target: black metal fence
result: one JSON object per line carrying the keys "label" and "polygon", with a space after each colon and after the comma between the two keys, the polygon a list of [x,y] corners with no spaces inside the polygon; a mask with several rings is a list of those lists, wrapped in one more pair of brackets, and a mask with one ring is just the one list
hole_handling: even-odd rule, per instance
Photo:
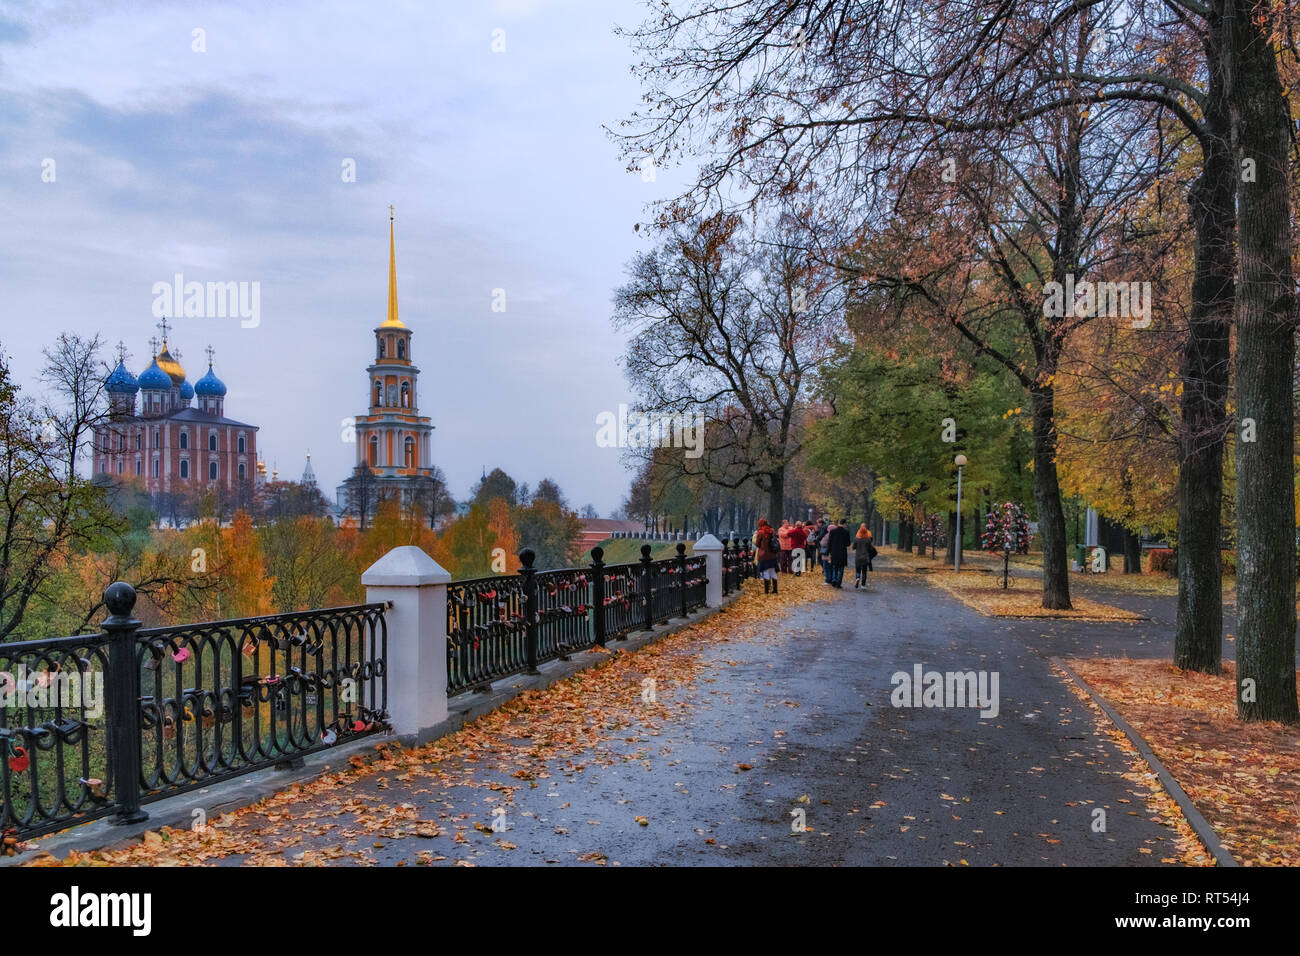
{"label": "black metal fence", "polygon": [[728,542],[723,542],[724,546],[722,554],[722,589],[724,595],[741,589],[744,580],[748,577],[756,576],[756,568],[749,542],[733,540]]}
{"label": "black metal fence", "polygon": [[[0,834],[26,839],[113,814],[122,824],[144,820],[143,804],[269,766],[294,766],[304,755],[387,729],[387,631],[382,603],[150,629],[131,616],[137,595],[129,585],[118,581],[103,596],[110,613],[99,634],[0,644]],[[487,689],[493,681],[519,672],[536,673],[538,665],[689,613],[706,602],[707,564],[704,555],[686,556],[683,542],[675,557],[654,561],[646,544],[639,562],[605,566],[603,548],[593,548],[590,567],[536,571],[532,550],[521,551],[521,573],[454,582],[448,586],[448,694]],[[735,592],[755,570],[749,544],[723,543],[722,593]]]}
{"label": "black metal fence", "polygon": [[625,638],[633,630],[646,629],[674,617],[683,617],[705,603],[707,582],[706,559],[701,555],[687,557],[682,542],[675,558],[651,560],[651,545],[644,545],[640,562],[605,566],[603,548],[593,548],[590,567],[538,572],[533,566],[535,555],[529,548],[520,552],[520,573],[451,583],[448,587],[448,693],[452,696],[472,690],[487,690],[493,681],[518,673],[536,673],[539,664],[555,659],[566,659],[571,652]]}
{"label": "black metal fence", "polygon": [[304,755],[387,728],[385,605],[372,604],[145,630],[131,615],[136,592],[120,581],[104,592],[110,614],[100,634],[0,645],[0,831],[26,839],[113,813],[123,823],[145,819],[140,805],[268,766],[295,764]]}

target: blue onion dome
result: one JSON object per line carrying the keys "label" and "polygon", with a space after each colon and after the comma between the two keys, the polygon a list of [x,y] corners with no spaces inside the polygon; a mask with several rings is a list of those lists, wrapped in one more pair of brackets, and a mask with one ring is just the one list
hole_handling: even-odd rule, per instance
{"label": "blue onion dome", "polygon": [[195,388],[186,380],[181,383],[180,389],[180,393],[182,401],[187,404],[192,400],[195,394]]}
{"label": "blue onion dome", "polygon": [[110,374],[105,382],[105,387],[108,392],[116,394],[125,394],[134,395],[138,390],[137,379],[125,368],[124,361],[120,360],[117,366]]}
{"label": "blue onion dome", "polygon": [[173,382],[171,378],[159,365],[156,358],[151,364],[138,378],[138,387],[143,390],[167,390],[173,387]]}
{"label": "blue onion dome", "polygon": [[208,396],[225,397],[227,389],[223,382],[217,377],[209,364],[209,369],[203,377],[198,380],[194,387],[195,394],[202,396]]}

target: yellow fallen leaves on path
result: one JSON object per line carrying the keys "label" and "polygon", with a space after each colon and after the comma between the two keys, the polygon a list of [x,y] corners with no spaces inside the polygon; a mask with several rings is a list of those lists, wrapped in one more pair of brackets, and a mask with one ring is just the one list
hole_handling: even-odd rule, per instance
{"label": "yellow fallen leaves on path", "polygon": [[[558,773],[575,773],[586,767],[647,760],[663,723],[688,716],[692,706],[687,692],[706,668],[734,666],[735,661],[706,662],[702,652],[721,643],[765,640],[784,632],[782,625],[790,608],[832,596],[818,577],[782,575],[779,595],[764,595],[760,581],[746,581],[742,595],[722,611],[635,651],[595,650],[601,662],[546,689],[528,691],[450,735],[412,749],[392,743],[377,744],[372,760],[341,761],[339,767],[232,813],[201,830],[161,828],[139,843],[123,849],[70,854],[63,861],[46,854],[26,865],[208,865],[237,854],[247,866],[323,865],[344,860],[372,865],[385,840],[420,839],[414,862],[425,866],[448,857],[427,849],[429,840],[442,840],[448,854],[468,846],[488,852],[516,849],[483,821],[437,798],[438,792],[464,786],[485,791],[484,808],[513,806],[513,793]],[[301,848],[304,839],[331,840],[333,845]],[[593,852],[577,859],[604,865],[605,855]],[[650,818],[641,814],[634,822],[648,828]],[[366,785],[383,792],[366,793]],[[455,865],[474,865],[461,858]]]}
{"label": "yellow fallen leaves on path", "polygon": [[1044,618],[1093,621],[1141,621],[1146,619],[1143,615],[1076,595],[1071,596],[1072,610],[1046,609],[1041,606],[1041,586],[1038,579],[1014,579],[1011,587],[1005,589],[984,575],[975,576],[948,571],[924,574],[923,578],[928,583],[945,591],[968,606],[989,617]]}
{"label": "yellow fallen leaves on path", "polygon": [[[1127,735],[1113,724],[1088,693],[1054,664],[1053,669],[1074,696],[1090,710],[1116,749],[1122,752],[1130,769],[1121,776],[1134,787],[1132,794],[1144,802],[1148,810],[1176,833],[1175,846],[1177,857],[1161,857],[1161,862],[1191,866],[1214,866],[1214,859],[1203,846],[1188,822],[1178,804],[1168,793]],[[1079,673],[1076,660],[1068,663]],[[1140,853],[1149,854],[1150,850],[1140,848]],[[1128,811],[1135,816],[1138,811]]]}
{"label": "yellow fallen leaves on path", "polygon": [[1224,845],[1242,865],[1300,865],[1300,730],[1276,722],[1246,723],[1237,720],[1235,698],[1235,663],[1228,661],[1219,676],[1177,669],[1169,660],[1090,659],[1068,661],[1069,665],[1140,734],[1220,836]]}

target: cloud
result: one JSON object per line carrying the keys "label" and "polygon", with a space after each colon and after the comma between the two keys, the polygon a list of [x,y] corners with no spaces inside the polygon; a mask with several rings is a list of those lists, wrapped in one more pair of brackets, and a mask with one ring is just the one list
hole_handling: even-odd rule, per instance
{"label": "cloud", "polygon": [[[339,419],[365,411],[372,329],[383,317],[387,263],[387,206],[395,204],[402,317],[414,330],[422,409],[435,423],[434,457],[462,496],[485,466],[501,465],[522,482],[554,474],[571,502],[617,507],[629,482],[618,456],[594,445],[594,413],[631,399],[616,362],[624,344],[608,325],[610,291],[624,279],[622,264],[645,242],[630,230],[646,202],[675,189],[670,172],[651,185],[628,173],[601,129],[638,106],[627,47],[609,31],[612,18],[639,19],[644,9],[631,0],[597,6],[506,0],[487,5],[408,4],[368,8],[341,2],[150,6],[147,17],[134,7],[40,2],[0,23],[0,205],[20,228],[0,232],[0,272],[7,294],[0,335],[29,388],[39,362],[40,334],[16,335],[17,323],[40,319],[37,332],[65,328],[128,342],[138,371],[153,330],[151,285],[180,272],[197,281],[260,281],[263,319],[257,330],[220,320],[178,320],[174,338],[197,372],[203,347],[213,344],[232,417],[262,425],[259,445],[283,473],[297,475],[308,446],[323,488],[330,490],[350,469],[355,448],[340,441]],[[491,52],[491,30],[507,29],[507,53]],[[506,289],[508,312],[490,311],[494,288]],[[45,158],[57,162],[57,182],[40,181]],[[356,182],[342,181],[343,160],[355,161]],[[203,30],[204,52],[193,51],[195,29]]]}

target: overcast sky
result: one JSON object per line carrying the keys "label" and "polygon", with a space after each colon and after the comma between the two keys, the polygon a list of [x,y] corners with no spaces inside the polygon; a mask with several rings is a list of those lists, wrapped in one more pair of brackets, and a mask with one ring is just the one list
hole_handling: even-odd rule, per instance
{"label": "overcast sky", "polygon": [[[678,191],[680,171],[659,171],[653,183],[628,171],[604,131],[638,107],[631,51],[611,30],[640,22],[646,8],[629,0],[478,0],[474,2],[312,2],[266,4],[0,3],[0,341],[25,389],[35,389],[41,350],[61,329],[126,341],[134,374],[147,365],[157,281],[260,282],[260,324],[245,329],[238,317],[176,318],[172,338],[193,383],[205,371],[204,347],[213,345],[229,417],[259,425],[262,456],[284,476],[300,475],[307,449],[328,496],[354,462],[355,446],[342,441],[341,420],[367,409],[367,366],[386,305],[388,204],[395,205],[399,303],[420,372],[420,411],[434,421],[433,455],[460,499],[485,467],[501,466],[520,482],[555,477],[574,507],[592,502],[603,515],[620,504],[629,483],[619,449],[596,447],[596,416],[631,399],[618,361],[623,345],[609,324],[611,292],[625,279],[625,263],[647,243],[632,230],[649,201]],[[493,289],[505,289],[506,312],[492,311]],[[344,161],[355,160],[356,182],[343,182]]]}

